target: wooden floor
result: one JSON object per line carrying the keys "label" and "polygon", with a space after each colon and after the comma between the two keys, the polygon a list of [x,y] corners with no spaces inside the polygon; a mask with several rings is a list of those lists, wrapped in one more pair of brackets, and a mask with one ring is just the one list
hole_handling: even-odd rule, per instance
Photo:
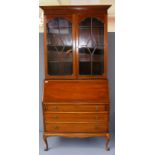
{"label": "wooden floor", "polygon": [[39,151],[39,155],[63,155],[61,154],[70,155],[107,155],[115,155],[115,148],[114,135],[113,133],[111,138],[110,145],[110,151],[105,151],[104,146],[105,141],[104,138],[88,138],[84,139],[72,138],[74,139],[59,137],[49,137],[48,140],[49,147],[49,151],[44,151],[44,144],[42,138],[42,132],[40,132],[40,141],[39,139],[40,144]]}

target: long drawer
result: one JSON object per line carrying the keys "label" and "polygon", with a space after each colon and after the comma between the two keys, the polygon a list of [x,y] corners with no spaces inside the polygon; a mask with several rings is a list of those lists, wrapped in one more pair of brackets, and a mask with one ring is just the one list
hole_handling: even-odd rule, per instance
{"label": "long drawer", "polygon": [[45,123],[45,130],[46,132],[59,133],[95,133],[102,132],[100,133],[107,132],[108,128],[108,127],[107,123]]}
{"label": "long drawer", "polygon": [[54,112],[98,112],[109,111],[109,104],[92,105],[82,104],[84,105],[80,104],[70,104],[72,105],[68,104],[69,105],[65,104],[67,105],[50,104],[44,104],[44,111],[47,112],[51,112],[49,111]]}
{"label": "long drawer", "polygon": [[101,122],[103,123],[108,121],[108,112],[92,113],[77,113],[73,112],[75,113],[45,113],[44,116],[45,122]]}

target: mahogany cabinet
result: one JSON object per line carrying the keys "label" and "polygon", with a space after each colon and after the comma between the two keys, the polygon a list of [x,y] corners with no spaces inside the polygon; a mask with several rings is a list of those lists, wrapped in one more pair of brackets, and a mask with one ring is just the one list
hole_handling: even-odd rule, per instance
{"label": "mahogany cabinet", "polygon": [[107,73],[108,38],[107,25],[107,11],[110,5],[104,5],[94,6],[40,6],[44,11],[44,53],[45,75],[45,79],[43,85],[43,94],[42,101],[44,124],[44,133],[43,137],[45,144],[45,150],[48,150],[47,137],[52,136],[76,137],[80,138],[102,136],[106,138],[105,149],[109,151],[109,142],[110,138],[109,129],[109,116],[110,106]]}

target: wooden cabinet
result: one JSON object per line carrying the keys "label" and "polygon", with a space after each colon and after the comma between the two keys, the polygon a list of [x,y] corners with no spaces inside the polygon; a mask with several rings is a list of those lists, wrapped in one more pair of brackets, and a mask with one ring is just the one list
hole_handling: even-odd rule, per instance
{"label": "wooden cabinet", "polygon": [[40,6],[44,11],[44,52],[45,74],[45,79],[43,85],[43,97],[42,101],[43,105],[44,130],[44,134],[43,138],[46,146],[45,150],[48,150],[47,137],[52,136],[77,137],[83,138],[88,137],[102,136],[106,138],[105,148],[108,150],[110,137],[109,130],[109,108],[110,106],[107,73],[108,37],[107,39],[107,11],[110,6],[108,5],[102,5],[100,6]]}

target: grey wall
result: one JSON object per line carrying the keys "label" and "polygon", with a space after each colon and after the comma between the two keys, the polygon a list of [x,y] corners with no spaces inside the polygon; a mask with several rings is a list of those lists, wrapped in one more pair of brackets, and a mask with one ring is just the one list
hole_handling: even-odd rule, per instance
{"label": "grey wall", "polygon": [[111,107],[110,111],[111,109],[110,114],[110,132],[113,132],[114,134],[115,130],[115,32],[109,32],[108,35],[108,63],[109,61],[108,66],[108,72],[109,86],[110,90],[109,88],[110,94],[110,109]]}
{"label": "grey wall", "polygon": [[43,40],[43,33],[39,33],[39,130],[42,131],[43,131],[43,124],[42,109],[42,83],[44,79],[44,55]]}
{"label": "grey wall", "polygon": [[[109,84],[110,92],[111,110],[110,117],[110,132],[115,132],[115,32],[110,32],[108,33],[109,49],[109,53],[108,60],[109,58],[108,73]],[[43,38],[43,33],[40,33],[39,36],[39,130],[42,131],[43,131],[43,126],[42,109],[42,105],[41,101],[42,95],[42,83],[44,79],[44,61]]]}

